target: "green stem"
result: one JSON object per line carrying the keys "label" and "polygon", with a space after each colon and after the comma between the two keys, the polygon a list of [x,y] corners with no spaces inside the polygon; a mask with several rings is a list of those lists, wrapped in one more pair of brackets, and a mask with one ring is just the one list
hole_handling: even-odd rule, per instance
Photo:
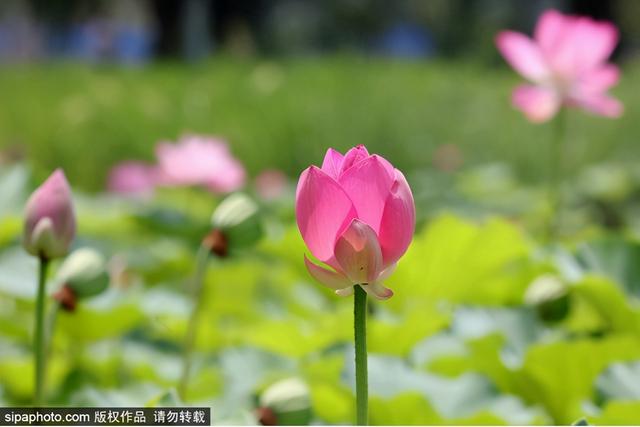
{"label": "green stem", "polygon": [[60,308],[60,304],[56,301],[49,311],[49,314],[46,323],[47,328],[45,334],[45,358],[50,357],[52,349],[52,344],[58,312]]}
{"label": "green stem", "polygon": [[35,367],[35,388],[34,405],[37,407],[42,405],[44,393],[46,349],[44,321],[46,305],[46,299],[45,290],[46,278],[49,262],[45,257],[40,257],[39,262],[39,276],[36,303],[36,318],[34,340],[34,349],[35,355],[34,359]]}
{"label": "green stem", "polygon": [[561,109],[554,120],[554,124],[550,150],[550,169],[548,183],[548,194],[550,206],[550,214],[547,229],[547,236],[550,241],[554,240],[557,235],[559,227],[561,223],[562,211],[562,191],[564,159],[564,150],[566,127],[566,114],[565,109]]}
{"label": "green stem", "polygon": [[361,286],[356,285],[354,299],[354,322],[355,344],[355,363],[356,385],[356,398],[357,412],[356,425],[368,425],[368,380],[367,357],[366,330],[367,302],[367,294]]}
{"label": "green stem", "polygon": [[191,295],[193,307],[189,317],[183,350],[182,371],[178,389],[181,399],[185,400],[191,371],[193,349],[197,335],[199,315],[202,307],[203,299],[203,281],[209,256],[209,249],[202,244],[197,255],[195,272],[191,286]]}

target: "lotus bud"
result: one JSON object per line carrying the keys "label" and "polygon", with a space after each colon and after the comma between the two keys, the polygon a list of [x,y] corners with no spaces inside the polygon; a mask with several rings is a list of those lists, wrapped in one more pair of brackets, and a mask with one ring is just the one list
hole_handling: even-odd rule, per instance
{"label": "lotus bud", "polygon": [[68,257],[64,261],[57,274],[57,282],[64,284],[60,291],[55,295],[55,299],[59,301],[64,308],[71,311],[75,308],[77,299],[88,298],[102,293],[109,285],[109,276],[106,269],[106,263],[104,257],[98,252],[89,248],[82,248],[75,251]]}
{"label": "lotus bud", "polygon": [[76,223],[70,188],[62,170],[58,169],[31,195],[26,205],[25,216],[24,236],[23,243],[25,248],[30,254],[46,259],[64,257],[68,252],[76,231]]}
{"label": "lotus bud", "polygon": [[250,197],[243,193],[234,193],[223,200],[213,213],[211,221],[213,229],[211,233],[205,238],[204,244],[208,246],[213,253],[221,257],[225,257],[231,252],[248,247],[258,241],[262,236],[262,228],[258,206]]}
{"label": "lotus bud", "polygon": [[262,425],[308,425],[312,417],[310,392],[307,384],[298,378],[289,378],[275,383],[266,389],[261,395],[259,399],[259,407],[257,411],[259,417]]}
{"label": "lotus bud", "polygon": [[544,320],[550,322],[555,322],[563,319],[568,313],[570,307],[570,303],[568,286],[557,277],[551,274],[544,274],[533,281],[528,288],[525,294],[524,299],[526,304],[535,307],[540,317]]}
{"label": "lotus bud", "polygon": [[398,261],[409,247],[415,228],[415,207],[412,192],[403,174],[380,155],[370,155],[366,148],[361,145],[351,149],[344,155],[332,149],[327,150],[322,167],[310,166],[300,176],[296,193],[296,220],[303,239],[309,250],[324,266],[317,264],[305,257],[305,261],[308,271],[318,282],[332,289],[340,296],[352,295],[355,284],[374,297],[381,300],[389,299],[393,294],[392,290],[385,287],[384,282],[394,270]]}

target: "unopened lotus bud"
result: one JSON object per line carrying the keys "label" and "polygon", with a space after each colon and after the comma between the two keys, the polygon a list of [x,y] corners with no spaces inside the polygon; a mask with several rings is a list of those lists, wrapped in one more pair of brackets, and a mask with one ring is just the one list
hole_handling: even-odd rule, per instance
{"label": "unopened lotus bud", "polygon": [[258,415],[261,416],[261,421],[266,422],[264,425],[308,425],[312,417],[310,393],[308,385],[298,378],[290,378],[275,383],[266,389],[261,395],[259,399],[259,404]]}
{"label": "unopened lotus bud", "polygon": [[100,294],[109,286],[109,276],[106,269],[106,263],[104,258],[100,253],[93,249],[89,248],[82,248],[75,251],[67,257],[58,271],[57,276],[57,281],[65,285],[78,299],[86,298]]}
{"label": "unopened lotus bud", "polygon": [[58,169],[31,195],[26,205],[25,216],[24,236],[23,243],[25,248],[30,254],[46,259],[60,258],[66,255],[75,236],[76,228],[76,223],[70,188],[62,170]]}
{"label": "unopened lotus bud", "polygon": [[213,213],[211,223],[213,227],[213,231],[205,239],[204,244],[208,246],[213,253],[224,256],[231,252],[251,246],[259,240],[262,236],[262,228],[258,206],[250,197],[242,193],[234,193],[223,200]]}
{"label": "unopened lotus bud", "polygon": [[569,313],[570,303],[568,286],[556,276],[551,274],[544,274],[533,281],[528,288],[525,294],[524,299],[526,304],[535,307],[542,319],[549,322],[555,322],[563,319]]}
{"label": "unopened lotus bud", "polygon": [[344,297],[354,294],[354,284],[359,286],[373,297],[383,301],[393,296],[393,291],[383,284],[394,270],[399,260],[407,250],[413,238],[416,217],[414,200],[410,187],[403,174],[384,158],[376,154],[371,155],[363,144],[351,149],[344,155],[333,149],[328,149],[321,167],[313,165],[301,173],[296,191],[296,218],[298,227],[308,249],[322,264],[317,264],[305,257],[305,263],[310,275],[320,283]]}

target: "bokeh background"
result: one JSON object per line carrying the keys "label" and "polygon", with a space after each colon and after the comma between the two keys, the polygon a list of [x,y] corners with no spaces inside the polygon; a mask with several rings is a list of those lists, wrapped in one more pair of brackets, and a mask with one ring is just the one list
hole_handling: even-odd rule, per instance
{"label": "bokeh background", "polygon": [[[298,174],[332,147],[342,151],[361,143],[405,172],[416,196],[418,223],[415,241],[389,283],[396,295],[387,302],[372,304],[370,321],[371,421],[377,424],[569,424],[584,416],[593,423],[636,424],[640,421],[640,147],[640,61],[640,3],[633,1],[360,0],[160,1],[127,0],[89,1],[8,0],[0,2],[0,402],[3,406],[29,404],[33,392],[31,348],[36,263],[21,250],[22,212],[27,195],[57,167],[63,168],[74,191],[80,226],[75,247],[93,247],[109,258],[110,290],[79,304],[74,312],[58,312],[49,359],[49,403],[64,406],[150,405],[169,402],[212,405],[214,422],[248,424],[266,420],[259,406],[279,406],[259,397],[282,379],[278,399],[304,407],[302,422],[337,424],[353,421],[352,300],[339,298],[310,280],[301,260],[305,250],[293,220],[293,190]],[[610,20],[619,27],[622,39],[612,58],[622,69],[621,84],[612,91],[625,105],[625,115],[615,121],[572,110],[568,117],[564,194],[566,204],[557,244],[546,243],[542,232],[550,214],[545,191],[552,125],[533,125],[510,106],[510,91],[520,80],[499,55],[493,41],[498,30],[509,28],[530,33],[539,14],[548,8]],[[106,192],[109,169],[124,160],[153,161],[155,144],[189,134],[223,137],[249,173],[246,191],[260,201],[265,234],[256,247],[208,267],[192,380],[187,394],[178,400],[173,391],[180,375],[182,342],[191,305],[184,285],[193,274],[195,253],[220,196],[198,188],[162,189],[148,199],[125,198]],[[253,179],[266,170],[281,170],[289,179],[272,197],[263,197]],[[50,288],[57,286],[54,267]]]}

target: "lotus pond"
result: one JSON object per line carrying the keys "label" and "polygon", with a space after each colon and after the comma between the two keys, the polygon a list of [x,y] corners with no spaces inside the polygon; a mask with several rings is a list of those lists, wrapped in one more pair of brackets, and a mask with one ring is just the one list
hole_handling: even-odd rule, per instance
{"label": "lotus pond", "polygon": [[[294,203],[296,178],[307,165],[320,163],[325,150],[364,144],[405,172],[416,201],[417,225],[414,240],[386,285],[396,292],[388,301],[370,301],[368,331],[370,415],[371,424],[570,424],[584,417],[592,424],[637,424],[640,419],[640,236],[639,92],[633,90],[640,76],[638,64],[624,63],[622,84],[614,91],[626,106],[625,116],[615,121],[569,112],[566,176],[562,191],[565,204],[556,241],[545,238],[544,228],[550,214],[547,195],[549,125],[532,125],[508,105],[509,91],[519,80],[502,67],[454,62],[413,63],[343,58],[259,62],[221,59],[189,68],[168,63],[141,69],[111,69],[69,64],[29,68],[14,66],[0,70],[0,198],[0,406],[31,405],[34,393],[33,338],[38,263],[22,247],[23,210],[30,193],[57,167],[63,168],[73,191],[78,227],[73,249],[91,248],[104,256],[110,283],[99,294],[80,299],[72,310],[49,310],[51,333],[47,355],[46,404],[57,406],[211,405],[215,424],[255,424],[261,415],[257,408],[271,408],[281,424],[348,424],[354,420],[353,303],[314,282],[302,261],[307,250],[295,223]],[[152,160],[156,142],[176,139],[187,132],[223,136],[250,176],[243,191],[258,202],[262,236],[254,245],[242,247],[225,258],[212,258],[202,273],[203,288],[188,384],[179,391],[189,319],[194,303],[189,292],[199,244],[211,229],[210,216],[224,198],[201,188],[161,188],[148,197],[133,198],[106,192],[108,170],[120,160]],[[275,195],[265,196],[253,179],[267,169],[283,170],[289,178]],[[59,260],[51,266],[46,292],[53,296],[63,283]]]}

